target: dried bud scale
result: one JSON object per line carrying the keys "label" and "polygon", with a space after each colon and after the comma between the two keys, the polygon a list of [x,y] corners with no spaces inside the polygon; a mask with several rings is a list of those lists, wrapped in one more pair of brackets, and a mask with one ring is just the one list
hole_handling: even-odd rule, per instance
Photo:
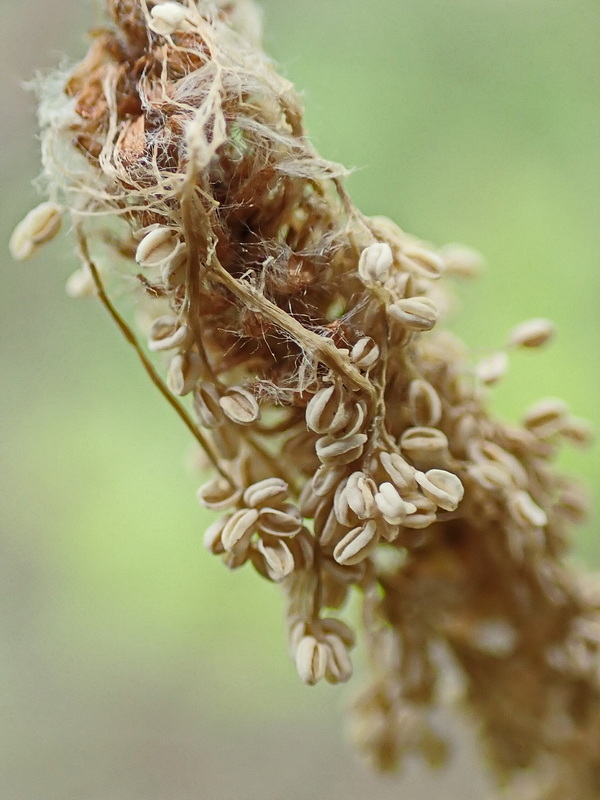
{"label": "dried bud scale", "polygon": [[[411,749],[437,764],[446,751],[427,719],[439,678],[430,647],[443,641],[460,666],[495,768],[505,777],[552,762],[553,785],[563,796],[593,800],[600,784],[600,605],[559,562],[570,525],[584,514],[582,496],[550,465],[560,441],[586,444],[590,432],[559,400],[545,400],[527,411],[520,429],[490,418],[482,386],[495,384],[507,369],[506,351],[499,351],[472,370],[463,346],[439,328],[447,304],[444,274],[472,275],[482,260],[474,251],[455,245],[436,251],[383,218],[365,219],[353,206],[340,181],[346,171],[316,155],[305,135],[299,98],[259,50],[258,16],[251,2],[107,2],[112,26],[95,37],[89,56],[66,78],[53,120],[42,132],[45,171],[58,202],[43,203],[19,224],[9,245],[14,258],[27,259],[58,232],[63,214],[71,214],[82,260],[81,272],[68,282],[71,294],[97,294],[220,474],[198,490],[201,503],[226,515],[206,530],[204,545],[234,570],[250,562],[260,575],[281,585],[287,597],[291,652],[301,679],[308,685],[349,680],[354,633],[326,609],[342,609],[352,587],[363,593],[365,634],[375,669],[374,685],[358,704],[357,740],[379,767],[391,768]],[[114,215],[118,251],[135,275],[139,303],[152,308],[146,338],[152,358],[169,363],[163,380],[112,303],[91,257],[99,239],[92,221],[96,214]],[[508,346],[535,349],[551,339],[555,328],[547,319],[533,319],[512,329]],[[560,718],[564,736],[548,737],[547,720]],[[195,421],[176,398],[191,394]],[[399,556],[386,567],[376,554],[388,550]],[[54,154],[67,152],[74,158],[55,164]]]}

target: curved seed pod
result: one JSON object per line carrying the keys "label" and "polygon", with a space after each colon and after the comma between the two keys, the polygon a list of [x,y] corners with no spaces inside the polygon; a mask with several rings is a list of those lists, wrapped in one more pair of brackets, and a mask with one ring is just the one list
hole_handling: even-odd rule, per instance
{"label": "curved seed pod", "polygon": [[408,399],[408,404],[412,422],[417,426],[434,426],[440,421],[442,414],[442,404],[438,394],[430,383],[421,379],[414,379],[409,386]]}
{"label": "curved seed pod", "polygon": [[379,536],[376,522],[371,520],[364,525],[350,530],[338,543],[335,547],[333,552],[334,558],[337,562],[343,565],[351,565],[356,564],[364,560],[373,550],[378,542]]}
{"label": "curved seed pod", "polygon": [[402,450],[410,459],[413,463],[418,464],[443,457],[447,453],[448,447],[448,441],[446,436],[441,430],[429,427],[413,427],[405,430],[400,439],[400,445]]}
{"label": "curved seed pod", "polygon": [[150,11],[151,19],[147,26],[155,33],[165,36],[169,36],[174,33],[188,31],[193,28],[186,9],[181,3],[168,1],[155,6]]}
{"label": "curved seed pod", "polygon": [[431,499],[421,494],[413,494],[406,500],[416,507],[416,511],[407,516],[402,522],[402,526],[406,528],[419,530],[427,528],[436,521],[436,505]]}
{"label": "curved seed pod", "polygon": [[390,246],[385,242],[376,242],[365,248],[361,253],[358,264],[358,274],[362,281],[366,284],[377,282],[383,283],[389,278],[391,268],[393,264],[393,254]]}
{"label": "curved seed pod", "polygon": [[314,558],[315,539],[304,526],[297,535],[291,538],[286,539],[286,543],[294,559],[295,570],[308,570],[313,566]]}
{"label": "curved seed pod", "polygon": [[221,554],[225,552],[221,539],[222,532],[230,516],[226,516],[211,524],[206,530],[203,537],[203,543],[205,548],[214,554]]}
{"label": "curved seed pod", "polygon": [[168,260],[174,257],[181,244],[180,237],[180,233],[177,229],[164,226],[159,226],[150,231],[142,238],[137,247],[135,255],[135,259],[141,266],[146,267],[159,266]]}
{"label": "curved seed pod", "polygon": [[381,452],[379,458],[382,466],[392,482],[397,488],[401,490],[415,486],[415,468],[409,464],[397,453]]}
{"label": "curved seed pod", "polygon": [[261,532],[276,537],[289,537],[294,536],[302,529],[302,519],[297,509],[290,504],[286,504],[284,510],[267,507],[261,508],[258,514],[258,527]]}
{"label": "curved seed pod", "polygon": [[380,353],[379,347],[371,337],[361,337],[352,348],[350,354],[350,358],[357,368],[364,370],[370,369],[378,361]]}
{"label": "curved seed pod", "polygon": [[352,677],[353,670],[351,661],[346,647],[340,638],[334,634],[327,634],[324,638],[323,642],[326,646],[327,650],[326,680],[330,683],[335,684],[346,682]]}
{"label": "curved seed pod", "polygon": [[524,488],[528,482],[528,477],[525,469],[516,457],[504,449],[494,442],[486,440],[479,444],[479,443],[469,449],[469,454],[475,461],[496,464],[500,465],[505,468],[510,475],[515,485]]}
{"label": "curved seed pod", "polygon": [[530,494],[524,491],[516,491],[509,499],[509,506],[512,513],[516,520],[521,524],[526,526],[543,527],[548,523],[546,512],[535,503]]}
{"label": "curved seed pod", "polygon": [[506,373],[508,369],[509,361],[507,353],[503,351],[498,351],[483,359],[476,365],[475,370],[476,377],[484,384],[488,386],[496,384]]}
{"label": "curved seed pod", "polygon": [[445,269],[445,263],[442,257],[426,249],[415,244],[407,244],[403,248],[399,258],[401,268],[410,272],[414,272],[425,277],[432,279],[436,279],[440,277]]}
{"label": "curved seed pod", "polygon": [[341,524],[337,516],[333,507],[327,516],[326,516],[322,525],[319,529],[315,528],[315,533],[321,546],[330,546],[340,541],[348,531],[349,526]]}
{"label": "curved seed pod", "polygon": [[592,444],[594,440],[594,431],[592,426],[587,420],[575,417],[569,416],[560,431],[560,436],[572,444],[576,446],[585,448]]}
{"label": "curved seed pod", "polygon": [[60,229],[62,209],[57,204],[50,202],[45,202],[32,209],[16,227],[11,236],[9,243],[9,249],[13,259],[19,261],[26,260],[32,257],[42,245],[48,242],[57,235]]}
{"label": "curved seed pod", "polygon": [[267,573],[271,580],[275,582],[280,582],[290,575],[295,570],[294,558],[291,551],[286,542],[276,538],[272,539],[270,537],[267,541],[259,539],[256,545],[256,550],[263,558]]}
{"label": "curved seed pod", "polygon": [[346,468],[339,466],[321,465],[315,474],[312,480],[312,487],[315,494],[320,497],[324,497],[334,492],[340,482],[346,473]]}
{"label": "curved seed pod", "polygon": [[148,342],[148,346],[151,351],[156,352],[180,347],[184,348],[192,342],[193,336],[192,332],[188,326],[180,323],[177,318],[170,316],[162,316],[155,320],[151,327]]}
{"label": "curved seed pod", "polygon": [[354,632],[348,625],[338,618],[329,617],[320,619],[318,625],[319,629],[326,635],[333,634],[339,638],[348,649],[354,648],[356,641],[356,636]]}
{"label": "curved seed pod", "polygon": [[[215,447],[223,459],[231,461],[239,457],[240,449],[240,441],[236,431],[232,430],[230,426],[223,425],[211,429],[210,437]],[[243,481],[238,481],[241,483],[247,483],[258,479],[263,476],[259,476]],[[258,458],[252,462],[253,472],[256,471]],[[246,471],[244,462],[242,461],[240,466],[244,465],[244,472]],[[234,462],[234,467],[238,466],[238,462]]]}
{"label": "curved seed pod", "polygon": [[343,389],[339,385],[335,384],[319,390],[308,403],[306,410],[306,421],[308,428],[319,434],[334,434],[346,425],[350,417],[350,408]]}
{"label": "curved seed pod", "polygon": [[250,548],[246,546],[246,548],[237,552],[225,552],[220,556],[223,563],[228,569],[233,570],[241,568],[247,561],[252,552]]}
{"label": "curved seed pod", "polygon": [[523,423],[526,428],[540,438],[548,438],[560,432],[569,418],[569,409],[567,404],[563,401],[557,398],[547,398],[537,402],[528,409],[524,416]]}
{"label": "curved seed pod", "polygon": [[186,246],[184,244],[176,250],[173,256],[163,263],[161,270],[161,278],[164,285],[167,290],[173,290],[182,285],[185,281],[187,267],[188,251]]}
{"label": "curved seed pod", "polygon": [[345,500],[349,508],[361,521],[370,518],[374,515],[376,509],[374,497],[377,491],[377,487],[374,481],[361,472],[354,472],[350,476],[344,490]]}
{"label": "curved seed pod", "polygon": [[73,272],[66,281],[65,290],[69,297],[76,298],[90,297],[96,294],[96,287],[91,271],[84,265]]}
{"label": "curved seed pod", "polygon": [[366,414],[366,406],[361,400],[350,405],[348,412],[348,418],[346,424],[335,432],[336,438],[346,438],[360,432],[363,428]]}
{"label": "curved seed pod", "polygon": [[218,477],[211,480],[199,488],[197,495],[199,500],[204,507],[213,510],[220,510],[227,509],[237,504],[241,496],[241,492],[234,487],[226,480],[222,477]]}
{"label": "curved seed pod", "polygon": [[348,478],[339,483],[335,492],[333,502],[333,509],[336,517],[340,524],[347,527],[353,527],[357,524],[357,519],[351,511],[346,498],[345,490],[350,478]]}
{"label": "curved seed pod", "polygon": [[401,524],[407,515],[415,513],[417,509],[413,503],[407,502],[402,498],[393,484],[388,482],[384,482],[379,486],[379,490],[374,499],[377,507],[386,522],[393,526]]}
{"label": "curved seed pod", "polygon": [[213,383],[203,382],[195,390],[193,403],[194,409],[201,425],[207,428],[216,428],[224,422],[225,417],[219,403],[220,397]]}
{"label": "curved seed pod", "polygon": [[240,509],[230,516],[225,525],[222,531],[221,536],[222,545],[227,552],[234,553],[246,552],[252,535],[255,531],[259,513],[256,509]]}
{"label": "curved seed pod", "polygon": [[464,495],[464,487],[460,479],[457,475],[448,471],[439,469],[430,469],[427,473],[417,472],[415,477],[424,494],[428,497],[439,507],[447,511],[455,511]]}
{"label": "curved seed pod", "polygon": [[219,404],[226,416],[236,424],[247,425],[251,424],[259,419],[261,415],[258,403],[253,395],[245,389],[239,386],[235,386],[228,389],[225,394],[219,400]]}
{"label": "curved seed pod", "polygon": [[199,354],[193,350],[175,355],[171,360],[166,382],[169,389],[172,393],[180,396],[184,396],[193,390],[200,377],[202,369],[202,363]]}
{"label": "curved seed pod", "polygon": [[244,503],[247,507],[260,508],[266,505],[275,507],[286,500],[288,495],[288,484],[280,478],[275,477],[271,477],[255,483],[248,487],[245,491],[243,497]]}
{"label": "curved seed pod", "polygon": [[303,518],[310,519],[314,517],[322,501],[322,498],[314,492],[312,481],[307,481],[302,488],[298,501],[298,507]]}
{"label": "curved seed pod", "polygon": [[427,331],[432,329],[436,324],[438,317],[438,311],[434,302],[429,298],[425,296],[419,296],[407,298],[399,299],[387,307],[387,312],[392,320],[398,322],[410,330],[421,331]]}
{"label": "curved seed pod", "polygon": [[326,646],[320,642],[313,636],[303,636],[298,643],[296,647],[295,658],[296,668],[299,676],[304,683],[310,686],[314,685],[324,678],[327,665],[328,653]]}
{"label": "curved seed pod", "polygon": [[533,348],[539,347],[547,343],[555,336],[556,328],[553,322],[545,318],[534,318],[523,322],[513,328],[509,336],[509,344],[514,347]]}
{"label": "curved seed pod", "polygon": [[440,252],[440,255],[444,261],[446,274],[469,278],[473,277],[479,274],[485,263],[482,255],[477,251],[469,247],[458,244],[450,244],[443,247]]}
{"label": "curved seed pod", "polygon": [[467,472],[470,478],[486,490],[509,489],[514,488],[514,483],[511,475],[508,469],[503,464],[487,461],[482,461],[467,467]]}
{"label": "curved seed pod", "polygon": [[337,439],[332,436],[324,436],[317,440],[315,449],[318,457],[322,463],[330,465],[343,465],[348,464],[359,458],[363,451],[367,438],[365,434],[357,433],[342,439]]}

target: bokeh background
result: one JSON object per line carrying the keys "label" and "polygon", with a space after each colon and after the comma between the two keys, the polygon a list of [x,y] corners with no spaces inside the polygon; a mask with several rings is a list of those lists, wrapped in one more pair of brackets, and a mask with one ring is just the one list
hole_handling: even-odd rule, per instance
{"label": "bokeh background", "polygon": [[[231,575],[201,547],[205,517],[193,494],[200,480],[190,467],[190,444],[185,430],[153,388],[98,304],[67,299],[62,286],[76,264],[67,237],[57,239],[35,262],[17,265],[2,255],[0,438],[0,795],[6,800],[349,800],[443,797],[482,800],[489,790],[468,730],[456,729],[457,761],[435,776],[412,763],[395,779],[376,778],[357,764],[341,733],[348,689],[301,687],[285,651],[280,593],[247,569]],[[503,342],[510,326],[530,316],[549,316],[559,325],[560,337],[547,352],[515,354],[510,373],[491,401],[497,412],[513,420],[539,395],[565,397],[575,412],[600,424],[600,86],[600,6],[593,0],[263,0],[267,48],[304,93],[309,131],[324,156],[357,168],[348,185],[364,212],[391,216],[404,228],[434,242],[463,241],[483,251],[490,267],[477,283],[459,288],[462,308],[452,325],[482,354]],[[37,198],[31,183],[39,170],[33,99],[21,86],[37,70],[58,64],[63,52],[78,58],[85,52],[84,31],[101,20],[101,10],[89,0],[0,0],[1,243]],[[582,475],[592,490],[600,488],[598,449],[564,454],[562,467]],[[600,567],[598,514],[576,537],[574,560]]]}

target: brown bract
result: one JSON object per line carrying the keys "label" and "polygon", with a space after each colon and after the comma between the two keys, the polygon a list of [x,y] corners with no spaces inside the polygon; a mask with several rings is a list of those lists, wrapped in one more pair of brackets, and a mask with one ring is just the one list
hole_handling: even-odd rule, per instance
{"label": "brown bract", "polygon": [[[545,774],[536,797],[592,800],[600,795],[600,599],[582,588],[578,577],[562,564],[572,523],[584,513],[580,492],[551,465],[560,441],[585,442],[589,432],[555,400],[526,412],[523,428],[492,419],[486,405],[486,386],[501,378],[508,358],[504,352],[475,368],[462,344],[441,329],[449,292],[444,274],[471,274],[480,260],[472,251],[455,246],[440,250],[413,238],[385,218],[367,219],[355,208],[343,187],[344,169],[321,158],[305,138],[299,97],[257,46],[257,14],[249,1],[169,5],[153,15],[154,1],[112,0],[107,4],[112,26],[95,34],[87,57],[63,80],[58,97],[47,97],[56,81],[41,88],[42,100],[63,111],[44,118],[43,155],[51,193],[54,234],[64,208],[71,214],[86,275],[152,378],[203,448],[220,476],[199,492],[202,503],[227,515],[207,531],[206,546],[233,570],[250,563],[262,577],[280,583],[286,595],[290,648],[302,681],[338,683],[350,679],[353,636],[338,618],[352,589],[360,593],[363,604],[362,630],[372,663],[373,683],[356,705],[356,740],[379,768],[393,769],[408,751],[418,750],[435,766],[447,753],[431,721],[444,669],[458,668],[499,782],[509,783],[523,768]],[[168,358],[160,369],[154,366],[132,329],[113,306],[106,286],[134,291],[151,353]],[[552,324],[537,320],[513,331],[510,346],[533,347],[551,338]],[[108,242],[117,253],[116,264],[137,281],[99,273],[93,259],[97,246]],[[31,220],[42,217],[45,207],[18,230],[12,253],[24,258],[39,246]],[[177,397],[190,394],[194,418]]]}

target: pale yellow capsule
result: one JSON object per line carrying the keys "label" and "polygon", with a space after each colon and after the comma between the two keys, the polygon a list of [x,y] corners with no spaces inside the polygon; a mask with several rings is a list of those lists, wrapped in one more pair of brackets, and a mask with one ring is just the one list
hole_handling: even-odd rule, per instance
{"label": "pale yellow capsule", "polygon": [[156,352],[181,347],[185,347],[192,343],[193,335],[191,329],[186,325],[181,323],[176,317],[165,315],[156,319],[152,325],[149,333],[148,346],[151,351]]}
{"label": "pale yellow capsule", "polygon": [[197,495],[199,500],[204,507],[213,510],[224,510],[236,505],[241,496],[241,492],[234,487],[226,480],[222,477],[218,477],[209,481],[198,489]]}
{"label": "pale yellow capsule", "polygon": [[499,351],[490,355],[483,359],[476,365],[475,370],[476,377],[484,384],[490,386],[496,384],[506,373],[508,369],[509,361],[507,353],[503,351]]}
{"label": "pale yellow capsule", "polygon": [[432,469],[424,473],[417,471],[415,477],[424,494],[429,498],[438,506],[447,511],[455,511],[464,495],[464,487],[460,479],[457,475],[448,471],[439,469]]}
{"label": "pale yellow capsule", "polygon": [[227,552],[234,553],[247,549],[251,536],[255,531],[259,513],[256,509],[240,509],[230,516],[227,520],[221,534],[221,541],[224,548]]}
{"label": "pale yellow capsule", "polygon": [[319,434],[333,434],[343,428],[349,420],[351,415],[351,409],[346,399],[343,389],[338,385],[330,385],[319,390],[311,399],[306,408],[306,421],[308,428]]}
{"label": "pale yellow capsule", "polygon": [[391,482],[399,489],[405,489],[414,485],[415,468],[409,464],[397,453],[382,452],[379,457],[383,468],[390,478]]}
{"label": "pale yellow capsule", "polygon": [[440,277],[444,271],[445,267],[445,262],[439,255],[433,252],[415,244],[408,244],[404,246],[399,258],[401,267],[406,270],[431,279],[436,279]]}
{"label": "pale yellow capsule", "polygon": [[514,493],[509,500],[509,505],[515,518],[522,524],[537,527],[544,527],[548,521],[546,513],[540,506],[536,504],[529,493],[521,490]]}
{"label": "pale yellow capsule", "polygon": [[19,261],[28,259],[34,255],[41,246],[55,237],[60,230],[62,209],[57,204],[50,202],[43,202],[29,212],[21,222],[15,228],[9,242],[9,248],[12,258]]}
{"label": "pale yellow capsule", "polygon": [[393,526],[401,524],[408,515],[416,512],[417,508],[413,503],[405,501],[400,495],[396,487],[391,482],[385,482],[379,485],[379,490],[375,496],[375,504],[386,522]]}
{"label": "pale yellow capsule", "polygon": [[419,297],[402,298],[387,306],[387,313],[392,320],[398,322],[410,330],[421,331],[427,331],[432,329],[436,324],[438,317],[438,311],[434,301],[425,296],[417,296]]}
{"label": "pale yellow capsule", "polygon": [[446,435],[440,429],[423,426],[407,428],[400,438],[400,445],[402,450],[410,459],[413,463],[418,464],[442,456],[447,452],[448,442]]}
{"label": "pale yellow capsule", "polygon": [[247,488],[243,496],[244,504],[249,507],[258,508],[268,505],[273,507],[285,501],[288,495],[288,484],[280,478],[276,477],[271,477],[255,483]]}
{"label": "pale yellow capsule", "polygon": [[378,361],[380,353],[379,347],[371,337],[361,337],[352,348],[350,355],[351,360],[360,370],[368,370]]}
{"label": "pale yellow capsule", "polygon": [[315,447],[317,456],[321,462],[325,464],[340,465],[348,464],[359,458],[362,453],[368,437],[364,434],[356,433],[350,436],[340,439],[335,438],[332,436],[324,436],[317,440]]}
{"label": "pale yellow capsule", "polygon": [[448,274],[466,278],[470,278],[479,274],[484,266],[485,262],[481,254],[476,250],[460,244],[450,244],[443,247],[440,253],[445,265],[445,272]]}
{"label": "pale yellow capsule", "polygon": [[539,401],[529,408],[525,414],[523,422],[526,428],[541,438],[547,438],[559,433],[567,422],[569,415],[569,409],[567,404],[563,401],[557,398],[549,398]]}
{"label": "pale yellow capsule", "polygon": [[230,517],[225,517],[216,521],[209,526],[204,533],[203,542],[205,548],[214,554],[221,554],[225,552],[221,539],[222,532],[229,518]]}
{"label": "pale yellow capsule", "polygon": [[314,475],[311,482],[314,493],[320,497],[324,497],[335,491],[336,488],[346,473],[345,467],[339,467],[327,465],[321,465]]}
{"label": "pale yellow capsule", "polygon": [[279,509],[268,507],[264,507],[259,510],[258,522],[258,526],[262,532],[268,535],[276,537],[291,537],[299,533],[302,527],[302,518],[297,508],[290,504],[285,504],[284,509]]}
{"label": "pale yellow capsule", "polygon": [[172,393],[180,396],[184,396],[193,390],[198,381],[201,374],[202,367],[202,363],[198,353],[194,351],[176,354],[171,360],[166,382],[169,389]]}
{"label": "pale yellow capsule", "polygon": [[373,520],[371,520],[364,525],[357,527],[349,531],[338,543],[335,547],[333,553],[335,561],[342,565],[353,565],[362,561],[370,554],[377,544],[379,537],[377,527],[377,523]]}
{"label": "pale yellow capsule", "polygon": [[336,684],[346,682],[352,677],[353,670],[351,661],[346,647],[340,638],[334,634],[327,634],[324,638],[324,643],[327,649],[327,662],[325,678],[329,683]]}
{"label": "pale yellow capsule", "polygon": [[277,540],[271,540],[268,544],[259,539],[256,545],[256,550],[262,555],[268,576],[275,582],[279,582],[283,580],[293,572],[295,567],[294,558],[290,549],[285,541]]}
{"label": "pale yellow capsule", "polygon": [[135,259],[141,266],[146,267],[160,266],[174,257],[182,244],[180,240],[180,234],[177,229],[164,226],[159,226],[150,231],[142,238],[137,247],[135,255]]}
{"label": "pale yellow capsule", "polygon": [[513,328],[509,336],[509,344],[516,347],[531,348],[541,347],[555,337],[556,327],[553,322],[545,318],[534,318],[523,322]]}
{"label": "pale yellow capsule", "polygon": [[320,642],[313,636],[303,636],[299,641],[296,647],[295,658],[296,667],[299,676],[304,683],[310,686],[314,685],[324,678],[327,665],[327,660],[328,652],[326,646]]}
{"label": "pale yellow capsule", "polygon": [[235,386],[228,389],[224,395],[219,400],[219,404],[226,416],[235,423],[243,425],[249,425],[256,421],[261,417],[260,408],[254,396],[244,388],[239,386]]}
{"label": "pale yellow capsule", "polygon": [[197,387],[194,396],[194,409],[201,425],[207,428],[216,428],[224,422],[224,414],[219,403],[219,395],[214,385],[205,381]]}
{"label": "pale yellow capsule", "polygon": [[77,298],[90,297],[96,295],[96,286],[91,273],[86,266],[82,266],[71,274],[67,280],[65,286],[66,293],[70,297]]}
{"label": "pale yellow capsule", "polygon": [[319,620],[319,630],[326,634],[334,634],[342,641],[346,648],[350,649],[354,647],[356,643],[356,636],[353,630],[348,625],[338,618],[329,617]]}
{"label": "pale yellow capsule", "polygon": [[430,383],[422,379],[414,379],[409,386],[408,399],[408,405],[412,421],[417,426],[434,426],[440,421],[442,414],[442,404],[438,394]]}
{"label": "pale yellow capsule", "polygon": [[412,504],[417,508],[414,512],[405,517],[402,523],[402,527],[419,530],[424,529],[433,524],[436,520],[436,504],[429,498],[422,494],[415,493],[407,498],[407,502]]}
{"label": "pale yellow capsule", "polygon": [[377,242],[366,247],[362,252],[359,259],[358,268],[358,272],[362,281],[367,284],[376,282],[383,283],[389,278],[391,269],[393,262],[393,255],[390,245],[384,242]]}

